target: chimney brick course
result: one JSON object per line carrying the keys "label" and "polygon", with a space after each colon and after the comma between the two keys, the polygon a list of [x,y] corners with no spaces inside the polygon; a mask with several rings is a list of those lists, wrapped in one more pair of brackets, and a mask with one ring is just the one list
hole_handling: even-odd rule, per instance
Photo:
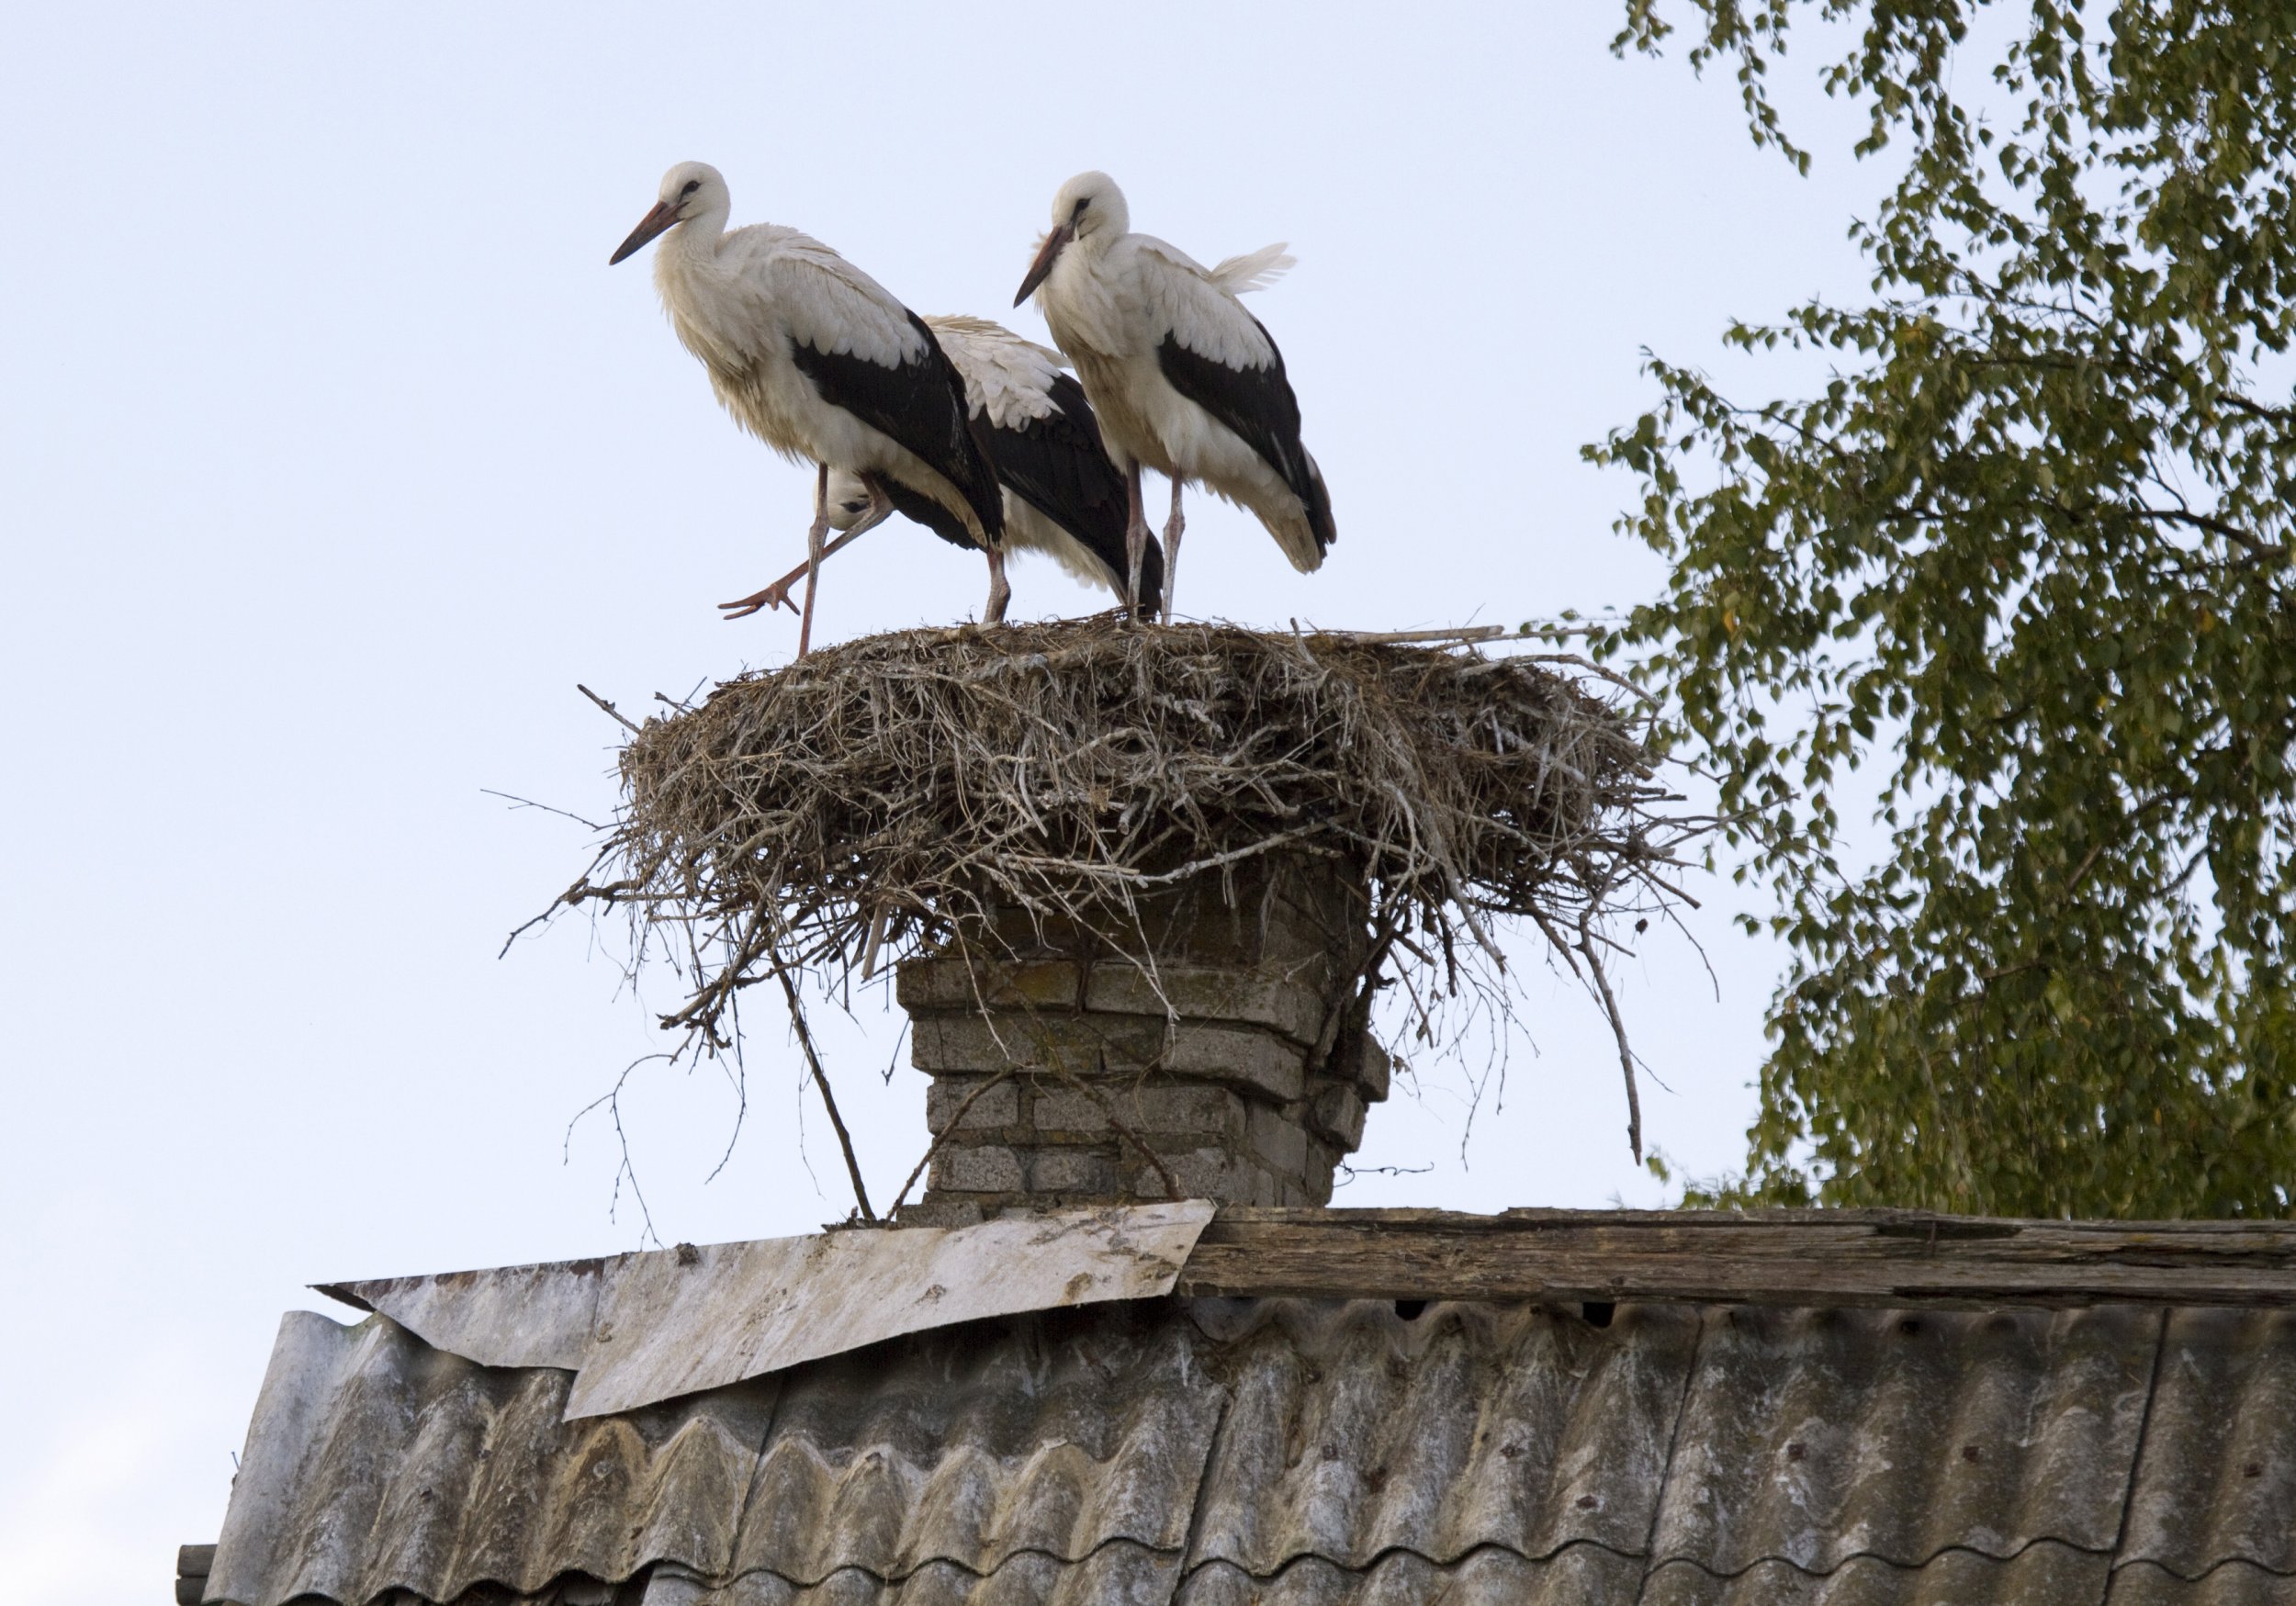
{"label": "chimney brick course", "polygon": [[[1326,1204],[1336,1164],[1360,1142],[1366,1106],[1387,1095],[1389,1061],[1358,1017],[1365,898],[1330,861],[1299,859],[1249,865],[1225,879],[1207,875],[1140,899],[1131,914],[1107,923],[1128,942],[1073,921],[1038,923],[1004,910],[940,952],[901,962],[895,996],[912,1016],[912,1062],[930,1075],[927,1120],[939,1141],[923,1198],[901,1211],[906,1222],[954,1226],[1013,1209],[1165,1197],[1165,1171],[1182,1196],[1262,1206]],[[1136,960],[1144,931],[1150,960]]]}

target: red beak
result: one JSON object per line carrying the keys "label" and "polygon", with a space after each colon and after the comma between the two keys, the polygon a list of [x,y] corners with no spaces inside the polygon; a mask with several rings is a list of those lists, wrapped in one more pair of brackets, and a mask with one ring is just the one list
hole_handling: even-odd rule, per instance
{"label": "red beak", "polygon": [[642,248],[678,221],[676,203],[667,200],[658,201],[610,258],[610,265],[617,264]]}
{"label": "red beak", "polygon": [[1021,284],[1013,304],[1016,309],[1030,296],[1049,275],[1060,253],[1075,237],[1074,222],[1058,225],[1046,235]]}

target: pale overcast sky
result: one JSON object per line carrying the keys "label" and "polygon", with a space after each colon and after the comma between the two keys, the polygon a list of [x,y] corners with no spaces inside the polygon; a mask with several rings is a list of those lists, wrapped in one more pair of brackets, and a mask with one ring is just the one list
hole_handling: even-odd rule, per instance
{"label": "pale overcast sky", "polygon": [[[0,1549],[16,1599],[105,1602],[163,1600],[177,1542],[213,1540],[276,1319],[314,1281],[619,1252],[638,1241],[606,1129],[567,1121],[658,1036],[580,922],[495,953],[585,862],[580,828],[485,795],[491,787],[597,817],[613,808],[613,725],[573,690],[582,680],[633,709],[791,651],[791,616],[723,624],[714,610],[801,557],[808,479],[734,430],[657,309],[647,260],[605,265],[672,162],[700,157],[727,174],[736,219],[794,223],[840,249],[919,311],[985,313],[1043,339],[1034,310],[1006,310],[1060,181],[1100,166],[1125,185],[1136,225],[1208,260],[1287,239],[1300,265],[1254,304],[1283,346],[1342,533],[1322,573],[1296,576],[1255,525],[1199,500],[1186,549],[1185,612],[1392,629],[1628,604],[1654,589],[1656,564],[1609,531],[1633,485],[1583,466],[1577,449],[1648,399],[1638,350],[1714,363],[1723,323],[1863,278],[1842,232],[1874,181],[1837,159],[1805,181],[1745,140],[1731,84],[1607,53],[1616,6],[1564,5],[574,6],[17,6],[0,17],[0,487],[7,551],[0,661],[18,709],[0,814],[10,907],[0,951],[9,1187],[18,1225],[0,1249],[9,1454],[0,1466]],[[1372,1119],[1363,1163],[1433,1170],[1359,1179],[1338,1202],[1464,1207],[1664,1202],[1626,1155],[1617,1070],[1600,1017],[1520,941],[1529,1028],[1461,1162],[1461,1073],[1438,1066]],[[798,1063],[771,1022],[754,1027],[750,1120],[725,1172],[706,1185],[732,1107],[712,1073],[637,1081],[630,1130],[661,1237],[705,1241],[810,1230],[847,1207],[816,1108],[800,1155]],[[1699,881],[1715,988],[1686,942],[1658,936],[1621,981],[1639,1047],[1671,1090],[1645,1087],[1650,1141],[1701,1172],[1738,1162],[1777,951],[1730,934],[1728,889]],[[984,590],[978,561],[894,523],[836,562],[818,625],[827,638],[970,615]],[[887,1197],[924,1144],[920,1078],[879,1079],[900,1028],[873,997],[832,1039],[875,1192]],[[1015,564],[1016,617],[1089,611],[1101,602],[1040,561]]]}

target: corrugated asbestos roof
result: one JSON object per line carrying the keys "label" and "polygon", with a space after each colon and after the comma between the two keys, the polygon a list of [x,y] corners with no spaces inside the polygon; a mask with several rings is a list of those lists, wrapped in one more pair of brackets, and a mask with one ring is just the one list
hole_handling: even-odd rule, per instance
{"label": "corrugated asbestos roof", "polygon": [[1370,1606],[1641,1602],[1655,1606],[2296,1606],[2296,1319],[2284,1313],[2103,1308],[1993,1314],[1622,1305],[1603,1327],[1567,1306],[1441,1303],[1407,1320],[1390,1302],[1159,1298],[1016,1316],[933,1331],[628,1414],[563,1421],[569,1372],[485,1367],[433,1349],[381,1316],[351,1329],[309,1313],[287,1317],[253,1426],[207,1599],[239,1605],[523,1600],[566,1606]]}

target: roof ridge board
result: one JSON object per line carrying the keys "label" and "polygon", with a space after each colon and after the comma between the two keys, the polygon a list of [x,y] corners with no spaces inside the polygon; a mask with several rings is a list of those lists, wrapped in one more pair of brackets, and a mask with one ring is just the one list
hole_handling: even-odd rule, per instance
{"label": "roof ridge board", "polygon": [[1286,1225],[1347,1227],[1412,1226],[1469,1232],[1516,1233],[1555,1228],[1658,1228],[1688,1231],[1815,1228],[1865,1229],[1884,1236],[1929,1236],[1932,1229],[1941,1241],[2014,1237],[2023,1234],[2164,1238],[2170,1240],[2265,1239],[2296,1243],[2296,1221],[2245,1218],[2154,1220],[1987,1217],[1891,1207],[1784,1208],[1752,1210],[1575,1208],[1517,1206],[1489,1214],[1426,1207],[1221,1206],[1207,1231],[1208,1238],[1223,1227]]}
{"label": "roof ridge board", "polygon": [[2172,1230],[2055,1223],[1983,1232],[1967,1224],[1931,1235],[1907,1226],[1903,1219],[1778,1222],[1585,1213],[1525,1223],[1503,1218],[1257,1210],[1220,1213],[1195,1242],[1175,1286],[1184,1296],[1482,1299],[1993,1308],[2013,1306],[2172,1305],[2274,1308],[2296,1307],[2296,1225],[2194,1224]]}
{"label": "roof ridge board", "polygon": [[[1897,1208],[1781,1208],[1770,1210],[1624,1210],[1516,1207],[1488,1214],[1424,1207],[1365,1207],[1221,1206],[1204,1232],[1204,1241],[1218,1241],[1223,1228],[1263,1225],[1412,1226],[1464,1232],[1518,1233],[1544,1229],[1650,1227],[1689,1231],[1807,1227],[1870,1228],[1882,1236],[1924,1236],[1934,1226],[1941,1241],[2032,1233],[2159,1238],[2188,1241],[2219,1238],[2261,1238],[2286,1241],[2296,1252],[2296,1222],[2240,1219],[2155,1221],[1979,1217]],[[343,1278],[307,1285],[311,1291],[366,1312],[377,1308],[358,1289],[391,1284],[444,1284],[501,1274],[557,1272],[584,1275],[602,1272],[608,1263],[656,1250],[383,1276]],[[725,1248],[767,1240],[740,1240],[698,1247]],[[915,1230],[884,1226],[875,1231]],[[866,1227],[838,1230],[868,1233]]]}

